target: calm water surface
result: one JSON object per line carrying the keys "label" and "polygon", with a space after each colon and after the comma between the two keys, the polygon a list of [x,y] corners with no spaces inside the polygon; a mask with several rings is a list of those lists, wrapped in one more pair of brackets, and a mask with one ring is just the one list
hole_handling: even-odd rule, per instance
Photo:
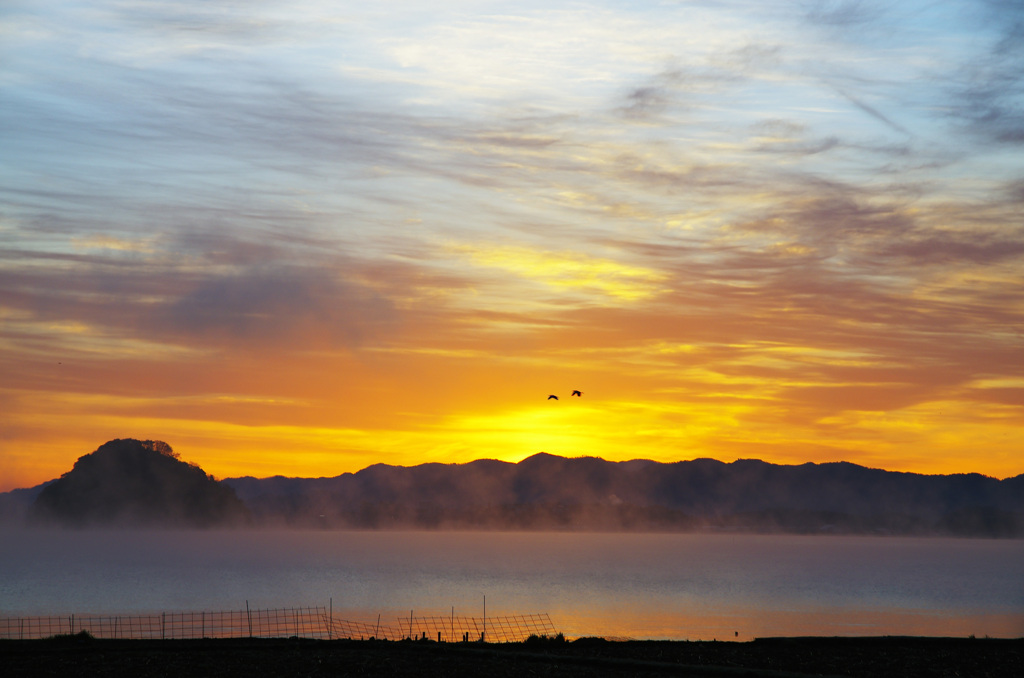
{"label": "calm water surface", "polygon": [[416,615],[482,616],[485,595],[488,615],[546,612],[566,636],[595,635],[638,638],[727,639],[787,635],[914,635],[1024,637],[1024,540],[641,534],[275,531],[249,532],[16,531],[0,533],[0,616],[222,610],[265,608],[328,605],[332,599],[335,615],[360,620]]}

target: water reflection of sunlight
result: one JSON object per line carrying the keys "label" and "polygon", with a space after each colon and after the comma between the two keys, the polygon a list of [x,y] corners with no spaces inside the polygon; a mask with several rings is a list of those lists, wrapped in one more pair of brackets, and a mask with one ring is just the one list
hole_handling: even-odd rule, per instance
{"label": "water reflection of sunlight", "polygon": [[395,624],[414,610],[416,616],[483,616],[483,595],[487,596],[487,616],[547,613],[557,629],[568,637],[747,640],[775,636],[868,636],[891,635],[1024,637],[1023,589],[1019,573],[1024,541],[682,534],[431,532],[348,532],[271,530],[224,532],[163,531],[0,532],[0,597],[6,614],[33,615],[222,610],[330,605],[339,619]]}

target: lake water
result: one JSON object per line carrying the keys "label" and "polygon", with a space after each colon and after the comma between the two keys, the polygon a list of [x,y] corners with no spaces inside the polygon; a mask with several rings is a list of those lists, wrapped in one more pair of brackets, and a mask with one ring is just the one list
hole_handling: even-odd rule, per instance
{"label": "lake water", "polygon": [[566,636],[748,640],[755,637],[791,635],[904,635],[1024,637],[1024,540],[657,534],[276,531],[151,532],[115,531],[15,531],[0,533],[0,616],[238,610],[306,606],[332,606],[336,617],[370,621],[380,614],[388,622],[408,614],[482,616],[485,595],[488,616],[546,612]]}

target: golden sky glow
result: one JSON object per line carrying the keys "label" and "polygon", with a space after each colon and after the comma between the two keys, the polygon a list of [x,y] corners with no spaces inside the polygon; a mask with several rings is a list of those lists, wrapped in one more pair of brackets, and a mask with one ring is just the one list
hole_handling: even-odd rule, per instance
{"label": "golden sky glow", "polygon": [[538,452],[626,459],[756,458],[787,464],[843,460],[892,470],[1013,476],[1024,472],[1024,61],[1018,6],[999,2],[622,3],[452,2],[223,4],[43,0],[0,7],[0,130],[0,491],[43,483],[112,437],[160,439],[216,476],[333,476],[377,463],[464,462],[483,457],[517,461]]}

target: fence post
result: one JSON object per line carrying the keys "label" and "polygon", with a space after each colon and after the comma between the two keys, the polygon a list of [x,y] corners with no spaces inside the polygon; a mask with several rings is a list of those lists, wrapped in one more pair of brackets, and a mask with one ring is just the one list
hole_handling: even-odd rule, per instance
{"label": "fence post", "polygon": [[252,636],[252,626],[251,613],[249,607],[249,603],[246,599],[246,606],[248,623],[249,635],[250,639]]}
{"label": "fence post", "polygon": [[166,639],[166,612],[161,612],[161,639],[164,640]]}

